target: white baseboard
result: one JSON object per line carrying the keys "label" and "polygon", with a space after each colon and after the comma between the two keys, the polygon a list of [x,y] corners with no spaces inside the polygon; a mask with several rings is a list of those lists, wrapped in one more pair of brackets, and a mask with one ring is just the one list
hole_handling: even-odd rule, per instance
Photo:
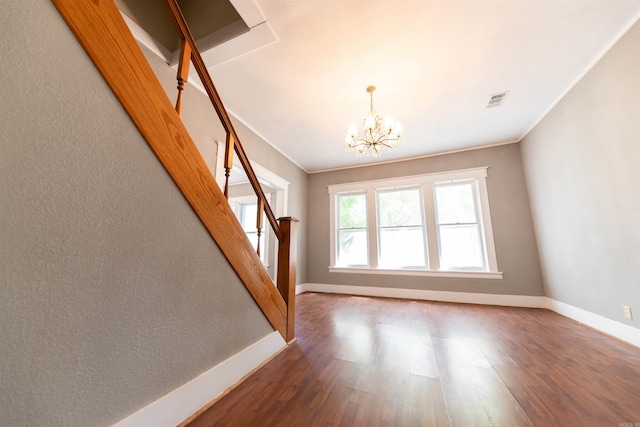
{"label": "white baseboard", "polygon": [[296,294],[307,292],[313,292],[328,293],[413,299],[447,302],[537,308],[545,308],[589,326],[599,331],[636,346],[640,348],[640,329],[621,323],[553,299],[541,296],[482,294],[442,291],[388,288],[307,283],[296,286]]}
{"label": "white baseboard", "polygon": [[577,321],[606,334],[631,344],[640,348],[640,329],[624,324],[579,308],[547,297],[547,308],[559,314]]}
{"label": "white baseboard", "polygon": [[329,293],[398,298],[461,303],[538,308],[547,308],[546,298],[542,296],[510,295],[470,293],[443,291],[391,288],[338,285],[321,284],[313,283],[304,283],[296,287],[296,293],[311,292]]}
{"label": "white baseboard", "polygon": [[175,427],[238,382],[246,375],[287,345],[279,332],[275,331],[262,339],[192,380],[126,418],[115,424],[114,427]]}

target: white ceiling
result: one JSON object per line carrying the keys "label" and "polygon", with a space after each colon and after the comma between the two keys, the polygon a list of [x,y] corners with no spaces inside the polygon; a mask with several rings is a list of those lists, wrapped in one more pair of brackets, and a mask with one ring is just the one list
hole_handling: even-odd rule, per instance
{"label": "white ceiling", "polygon": [[[285,155],[308,172],[428,155],[520,140],[640,16],[640,0],[367,0],[255,0],[251,26],[270,27],[277,40],[267,37],[267,44],[229,59],[228,52],[221,63],[210,62],[210,72],[227,109]],[[359,158],[344,149],[344,136],[350,122],[360,124],[370,106],[365,88],[375,84],[374,107],[380,115],[390,115],[402,122],[405,130],[404,140],[395,151],[378,158]],[[491,94],[510,91],[500,107],[485,108]],[[266,22],[254,17],[257,9]]]}

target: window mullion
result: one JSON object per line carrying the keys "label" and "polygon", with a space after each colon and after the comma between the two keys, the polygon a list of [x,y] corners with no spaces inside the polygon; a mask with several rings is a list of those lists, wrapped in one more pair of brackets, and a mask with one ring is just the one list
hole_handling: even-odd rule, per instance
{"label": "window mullion", "polygon": [[374,188],[369,188],[366,195],[367,205],[367,228],[368,234],[369,264],[370,268],[378,268],[378,243],[377,212],[376,193]]}
{"label": "window mullion", "polygon": [[438,238],[438,232],[436,222],[436,216],[433,189],[433,183],[428,182],[423,185],[423,195],[425,218],[429,266],[429,270],[436,271],[440,269]]}

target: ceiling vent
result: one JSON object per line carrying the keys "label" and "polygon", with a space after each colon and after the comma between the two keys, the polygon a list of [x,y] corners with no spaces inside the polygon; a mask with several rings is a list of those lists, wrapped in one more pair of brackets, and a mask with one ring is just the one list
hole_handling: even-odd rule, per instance
{"label": "ceiling vent", "polygon": [[504,91],[506,92],[497,93],[490,96],[488,103],[486,107],[487,108],[495,107],[499,106],[503,102],[509,91]]}

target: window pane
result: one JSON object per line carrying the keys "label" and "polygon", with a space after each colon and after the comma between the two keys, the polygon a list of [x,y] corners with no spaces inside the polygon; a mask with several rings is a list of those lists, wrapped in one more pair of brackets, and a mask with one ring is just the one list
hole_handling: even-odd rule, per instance
{"label": "window pane", "polygon": [[366,230],[340,230],[338,233],[339,242],[338,247],[338,257],[337,264],[345,266],[348,265],[368,265],[367,237]]}
{"label": "window pane", "polygon": [[417,188],[392,191],[381,191],[377,193],[378,203],[378,223],[380,227],[393,226],[422,225],[422,214],[420,192]]}
{"label": "window pane", "polygon": [[437,218],[438,224],[475,223],[476,217],[474,202],[474,184],[469,182],[460,184],[450,185],[435,186],[435,193],[437,209]]}
{"label": "window pane", "polygon": [[380,230],[380,243],[379,266],[383,268],[416,267],[425,267],[425,261],[423,229],[421,228],[390,228]]}
{"label": "window pane", "polygon": [[485,269],[484,258],[478,225],[448,225],[439,227],[440,237],[440,265],[441,269],[471,268]]}
{"label": "window pane", "polygon": [[347,194],[347,195],[338,195],[338,228],[362,228],[366,227],[366,194]]}
{"label": "window pane", "polygon": [[244,214],[243,221],[242,225],[244,230],[251,231],[256,230],[257,208],[257,204],[242,204]]}

